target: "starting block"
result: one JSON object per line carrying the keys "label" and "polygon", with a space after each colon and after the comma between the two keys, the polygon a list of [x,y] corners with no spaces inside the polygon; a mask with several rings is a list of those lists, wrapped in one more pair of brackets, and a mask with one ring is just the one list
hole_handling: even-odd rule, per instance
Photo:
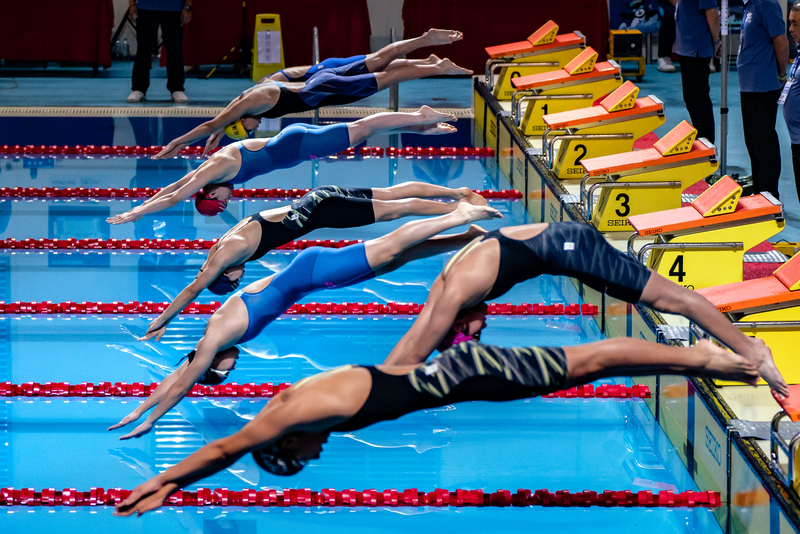
{"label": "starting block", "polygon": [[[651,148],[642,150],[588,159],[584,159],[580,162],[586,173],[581,181],[580,200],[588,220],[601,231],[619,231],[633,229],[627,217],[681,207],[681,192],[699,180],[714,173],[718,167],[715,147],[705,139],[695,140],[696,130],[684,120]],[[600,189],[597,203],[594,207],[594,192]]]}
{"label": "starting block", "polygon": [[796,255],[770,275],[763,278],[709,287],[697,291],[715,305],[719,311],[727,315],[735,325],[747,335],[761,339],[771,348],[776,363],[788,384],[800,384],[800,361],[797,357],[797,348],[800,343],[800,255]]}
{"label": "starting block", "polygon": [[[485,49],[490,58],[486,63],[485,74],[485,83],[498,100],[510,100],[515,90],[511,83],[512,78],[561,69],[585,48],[585,37],[579,32],[557,35],[559,27],[551,19],[524,41],[489,47]],[[499,75],[495,74],[499,68]]]}
{"label": "starting block", "polygon": [[637,98],[639,89],[628,80],[596,106],[545,115],[543,121],[546,127],[542,136],[542,149],[549,169],[560,179],[577,178],[586,173],[581,165],[581,160],[633,151],[633,142],[664,124],[665,118],[663,102],[651,95],[644,98]]}
{"label": "starting block", "polygon": [[[510,81],[516,89],[511,97],[511,118],[525,136],[540,135],[547,127],[543,120],[544,115],[583,108],[590,106],[598,99],[610,93],[622,85],[621,68],[613,61],[596,63],[597,53],[592,47],[587,47],[563,68],[558,70],[514,78]],[[526,104],[523,116],[522,103]]]}
{"label": "starting block", "polygon": [[[635,231],[628,240],[628,254],[642,262],[661,275],[689,289],[700,289],[724,283],[741,282],[743,275],[743,258],[746,251],[780,232],[785,225],[782,203],[768,193],[740,198],[742,188],[726,175],[691,204],[692,206],[628,217],[629,222]],[[655,242],[646,244],[636,254],[634,246],[635,240],[644,236],[655,237]]]}

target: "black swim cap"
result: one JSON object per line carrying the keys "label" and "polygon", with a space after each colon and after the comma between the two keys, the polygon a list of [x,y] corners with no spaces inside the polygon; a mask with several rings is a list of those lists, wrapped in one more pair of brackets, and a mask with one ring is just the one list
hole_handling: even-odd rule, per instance
{"label": "black swim cap", "polygon": [[304,468],[308,462],[299,460],[290,452],[285,450],[276,443],[266,447],[252,452],[252,456],[259,467],[272,474],[279,476],[291,476],[296,474]]}
{"label": "black swim cap", "polygon": [[222,296],[231,293],[237,289],[240,283],[241,278],[234,280],[230,280],[226,274],[222,273],[206,288],[214,294]]}
{"label": "black swim cap", "polygon": [[[203,374],[199,378],[196,383],[209,386],[218,385],[224,382],[230,371],[217,371],[211,368],[205,370]],[[175,365],[179,365],[184,359],[188,359],[189,363],[191,364],[196,353],[196,349],[191,351]]]}

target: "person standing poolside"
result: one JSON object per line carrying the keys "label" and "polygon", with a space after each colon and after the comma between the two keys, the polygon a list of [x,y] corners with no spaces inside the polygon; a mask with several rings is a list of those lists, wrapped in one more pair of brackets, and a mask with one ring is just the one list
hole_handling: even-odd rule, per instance
{"label": "person standing poolside", "polygon": [[783,112],[785,121],[788,128],[791,141],[792,161],[797,193],[800,201],[800,68],[797,68],[800,64],[800,2],[794,2],[791,7],[789,15],[789,30],[797,47],[798,53],[789,71],[789,75],[779,98],[779,103],[783,104]]}

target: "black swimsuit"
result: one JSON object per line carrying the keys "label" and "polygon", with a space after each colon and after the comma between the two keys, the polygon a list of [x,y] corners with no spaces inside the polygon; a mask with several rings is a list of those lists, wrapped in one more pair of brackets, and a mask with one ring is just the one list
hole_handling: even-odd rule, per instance
{"label": "black swimsuit", "polygon": [[249,222],[258,222],[261,226],[261,240],[255,252],[247,261],[256,261],[272,250],[289,242],[297,239],[318,228],[348,228],[369,225],[375,222],[371,189],[344,189],[334,186],[323,186],[314,189],[299,199],[294,201],[289,212],[280,222],[271,222],[266,220],[259,214],[251,216]]}
{"label": "black swimsuit", "polygon": [[467,401],[507,401],[545,394],[563,389],[567,380],[567,366],[563,349],[544,347],[504,348],[486,345],[471,341],[455,345],[406,375],[389,375],[371,366],[365,367],[371,373],[372,385],[367,400],[353,417],[335,426],[331,430],[337,432],[346,432],[360,429],[380,421],[392,420],[414,411]]}
{"label": "black swimsuit", "polygon": [[497,278],[486,300],[494,299],[504,294],[516,284],[543,274],[571,276],[597,290],[624,301],[632,303],[638,302],[651,273],[644,265],[612,247],[598,230],[588,224],[573,222],[552,223],[541,233],[527,240],[517,240],[506,237],[498,230],[487,233],[483,239],[497,239],[500,245],[500,260]]}

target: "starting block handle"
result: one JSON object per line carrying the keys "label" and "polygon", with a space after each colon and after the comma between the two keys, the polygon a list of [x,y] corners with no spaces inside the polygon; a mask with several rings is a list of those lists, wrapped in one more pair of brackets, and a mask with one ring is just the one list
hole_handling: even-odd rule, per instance
{"label": "starting block handle", "polygon": [[497,68],[508,67],[558,67],[559,63],[557,62],[524,62],[516,63],[508,60],[508,58],[496,58],[487,60],[485,70],[485,83],[491,91],[494,85],[494,75]]}
{"label": "starting block handle", "polygon": [[638,253],[638,258],[641,263],[644,263],[644,257],[647,251],[652,250],[738,250],[742,250],[744,246],[743,242],[721,242],[717,243],[652,243],[644,245]]}
{"label": "starting block handle", "polygon": [[511,115],[517,127],[520,127],[521,117],[520,106],[522,102],[534,100],[566,100],[589,99],[593,98],[591,94],[578,94],[556,95],[543,95],[537,94],[536,90],[515,90],[512,96],[511,102],[512,106]]}
{"label": "starting block handle", "polygon": [[587,220],[591,220],[592,213],[593,197],[595,189],[600,188],[629,188],[633,189],[656,188],[661,188],[676,187],[681,185],[681,181],[664,181],[642,182],[604,182],[596,183],[589,187],[588,191],[584,190],[585,180],[590,177],[587,174],[582,181],[581,190],[581,199],[585,198],[584,209]]}
{"label": "starting block handle", "polygon": [[[770,428],[770,466],[772,470],[781,480],[788,487],[792,487],[794,480],[794,467],[795,455],[800,438],[800,434],[796,435],[788,442],[779,434],[779,423],[785,417],[789,417],[788,413],[782,410],[773,417]],[[780,465],[779,458],[779,447],[787,455],[788,461],[788,472],[784,472]]]}

